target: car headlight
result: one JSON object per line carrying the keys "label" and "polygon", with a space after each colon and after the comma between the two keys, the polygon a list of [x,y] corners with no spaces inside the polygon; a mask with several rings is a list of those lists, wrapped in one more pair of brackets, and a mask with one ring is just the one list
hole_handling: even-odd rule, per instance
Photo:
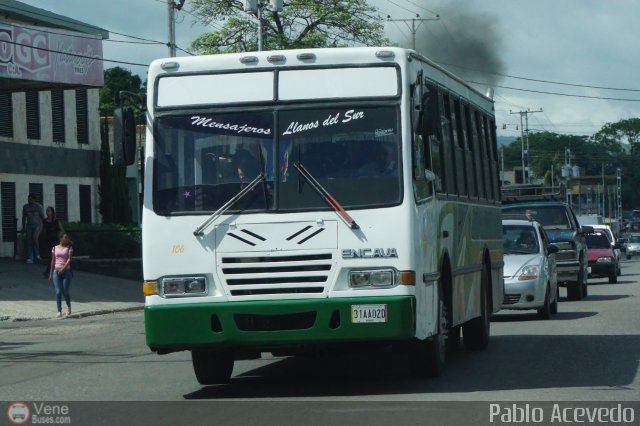
{"label": "car headlight", "polygon": [[170,277],[162,278],[160,281],[161,296],[166,297],[202,296],[207,294],[207,279],[203,276],[195,277]]}
{"label": "car headlight", "polygon": [[601,257],[597,259],[596,263],[611,263],[613,262],[613,258],[611,257]]}
{"label": "car headlight", "polygon": [[521,269],[520,274],[518,278],[518,280],[530,280],[537,279],[539,275],[540,268],[536,265],[527,265]]}
{"label": "car headlight", "polygon": [[398,274],[396,270],[387,268],[387,269],[352,270],[349,273],[349,283],[352,288],[373,287],[394,287],[397,283],[397,276]]}

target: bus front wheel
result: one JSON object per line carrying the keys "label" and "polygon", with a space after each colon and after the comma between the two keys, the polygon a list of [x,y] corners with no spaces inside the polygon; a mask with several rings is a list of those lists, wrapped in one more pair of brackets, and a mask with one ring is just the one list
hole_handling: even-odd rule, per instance
{"label": "bus front wheel", "polygon": [[229,382],[232,374],[234,363],[234,359],[232,354],[225,352],[221,352],[202,350],[192,350],[192,362],[195,374],[198,381],[201,385],[224,384]]}

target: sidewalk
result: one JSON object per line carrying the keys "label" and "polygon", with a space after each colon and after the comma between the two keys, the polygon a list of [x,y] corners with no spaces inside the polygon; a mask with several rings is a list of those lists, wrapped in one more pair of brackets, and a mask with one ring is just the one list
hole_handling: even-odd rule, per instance
{"label": "sidewalk", "polygon": [[[42,275],[45,268],[44,263],[28,264],[5,258],[0,258],[0,321],[22,321],[44,319],[53,319],[56,312],[55,291],[51,282]],[[142,282],[74,270],[70,289],[72,312],[71,318],[78,318],[122,311],[139,310],[143,309],[144,299],[142,292]],[[66,310],[66,305],[63,297],[63,315]]]}

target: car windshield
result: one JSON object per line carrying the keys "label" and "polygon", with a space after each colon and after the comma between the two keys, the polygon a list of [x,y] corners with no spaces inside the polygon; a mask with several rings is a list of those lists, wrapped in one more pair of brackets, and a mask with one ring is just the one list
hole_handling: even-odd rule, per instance
{"label": "car windshield", "polygon": [[563,206],[515,206],[513,207],[503,207],[503,213],[510,215],[516,215],[526,217],[534,220],[538,222],[546,229],[571,229],[571,222],[567,214],[567,209]]}
{"label": "car windshield", "polygon": [[304,109],[260,112],[200,113],[161,116],[156,119],[154,129],[154,211],[165,215],[192,212],[211,212],[221,207],[262,172],[266,180],[231,207],[228,211],[281,211],[330,209],[323,200],[298,173],[293,164],[300,162],[326,190],[347,209],[396,205],[401,202],[402,189],[397,107],[355,107]]}
{"label": "car windshield", "polygon": [[505,254],[531,254],[538,253],[540,249],[536,235],[536,230],[533,226],[527,225],[503,225],[503,246]]}
{"label": "car windshield", "polygon": [[611,248],[611,244],[607,236],[603,233],[594,233],[592,234],[586,234],[585,236],[588,249],[589,248]]}
{"label": "car windshield", "polygon": [[628,238],[627,243],[640,243],[640,236],[636,235],[633,235]]}

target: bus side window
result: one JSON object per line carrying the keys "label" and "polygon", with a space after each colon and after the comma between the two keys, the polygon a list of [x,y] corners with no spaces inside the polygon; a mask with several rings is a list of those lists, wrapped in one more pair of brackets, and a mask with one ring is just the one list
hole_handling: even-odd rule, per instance
{"label": "bus side window", "polygon": [[441,114],[441,97],[438,89],[435,85],[427,84],[428,95],[425,99],[424,105],[426,125],[425,126],[426,131],[423,137],[425,145],[425,157],[430,170],[434,173],[435,177],[434,186],[435,192],[440,193],[445,192],[444,177],[442,139]]}
{"label": "bus side window", "polygon": [[497,202],[500,198],[501,190],[501,183],[499,175],[498,157],[497,148],[496,128],[495,121],[491,119],[488,120],[489,126],[489,137],[491,148],[490,146],[492,169],[492,182],[494,189],[494,198]]}
{"label": "bus side window", "polygon": [[481,113],[479,117],[479,134],[482,146],[482,160],[484,175],[485,197],[492,200],[497,198],[492,184],[492,175],[491,152],[487,118],[485,114]]}
{"label": "bus side window", "polygon": [[413,170],[414,192],[416,200],[423,200],[433,195],[432,185],[431,181],[426,179],[425,171],[430,169],[428,135],[433,129],[432,121],[429,117],[432,112],[430,108],[428,99],[436,93],[433,88],[429,88],[424,85],[422,79],[422,72],[419,71],[412,96],[412,123],[414,123],[413,142]]}
{"label": "bus side window", "polygon": [[454,167],[455,169],[454,151],[452,142],[451,125],[450,102],[449,94],[441,93],[440,96],[441,114],[442,144],[443,151],[442,155],[443,159],[442,161],[444,176],[444,191],[448,194],[456,194],[457,192]]}
{"label": "bus side window", "polygon": [[473,142],[471,132],[469,106],[464,104],[461,109],[461,115],[460,119],[465,153],[465,171],[467,182],[468,195],[473,197],[477,196],[475,173],[475,167],[473,146]]}
{"label": "bus side window", "polygon": [[461,116],[460,103],[460,99],[452,99],[451,112],[453,143],[455,158],[455,171],[457,175],[456,178],[459,195],[467,195],[466,175],[464,146],[465,142],[464,133],[462,129],[462,125],[463,121]]}
{"label": "bus side window", "polygon": [[478,198],[487,198],[487,183],[485,180],[484,169],[485,171],[484,160],[485,153],[484,144],[484,139],[482,136],[482,122],[481,124],[482,117],[478,111],[474,111],[472,119],[473,129],[473,139],[475,151],[474,150],[475,157],[474,155],[476,166],[476,178],[478,181]]}

